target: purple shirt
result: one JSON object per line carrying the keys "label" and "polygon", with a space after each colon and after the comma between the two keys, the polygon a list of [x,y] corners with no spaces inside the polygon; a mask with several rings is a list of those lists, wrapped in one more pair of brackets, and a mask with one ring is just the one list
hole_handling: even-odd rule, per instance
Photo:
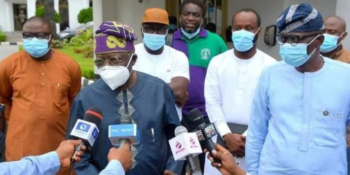
{"label": "purple shirt", "polygon": [[174,33],[173,48],[181,51],[186,54],[189,59],[190,69],[190,82],[188,91],[189,95],[189,100],[183,108],[183,112],[185,115],[189,115],[189,113],[192,109],[197,108],[201,111],[204,116],[208,116],[205,110],[204,88],[204,84],[207,68],[211,59],[217,55],[227,51],[227,45],[219,35],[210,32],[202,28],[198,36],[190,40],[183,36],[180,29]]}

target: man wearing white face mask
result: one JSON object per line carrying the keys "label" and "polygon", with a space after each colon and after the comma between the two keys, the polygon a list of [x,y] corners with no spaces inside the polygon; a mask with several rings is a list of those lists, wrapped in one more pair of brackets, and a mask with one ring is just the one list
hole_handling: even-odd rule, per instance
{"label": "man wearing white face mask", "polygon": [[[227,146],[230,152],[235,156],[240,158],[244,157],[245,151],[245,136],[241,136],[247,129],[250,117],[250,110],[257,83],[261,73],[264,67],[277,61],[273,58],[257,49],[256,43],[261,30],[261,20],[259,14],[255,11],[251,9],[242,9],[235,13],[232,19],[232,37],[234,48],[223,53],[213,58],[209,65],[207,75],[205,81],[205,93],[206,109],[211,122],[215,124],[220,136],[217,139],[217,143]],[[221,174],[209,164],[206,160],[205,174]],[[244,170],[245,164],[243,159],[236,160]]]}
{"label": "man wearing white face mask", "polygon": [[326,18],[324,21],[325,31],[324,36],[325,38],[323,43],[321,46],[321,52],[324,56],[337,60],[348,63],[350,63],[350,52],[349,52],[345,49],[341,43],[345,38],[347,36],[346,27],[346,22],[341,17],[337,16],[333,16]]}
{"label": "man wearing white face mask", "polygon": [[347,64],[324,57],[320,53],[320,47],[324,41],[323,19],[321,14],[309,4],[304,3],[288,6],[277,20],[278,42],[280,46],[280,55],[283,61],[266,68],[261,75],[254,98],[246,143],[246,153],[247,171],[253,175],[285,175],[289,174],[312,175],[330,175],[339,174],[343,175],[347,174],[346,143],[345,137],[347,124],[350,120],[350,93],[349,89],[350,79],[350,68]]}
{"label": "man wearing white face mask", "polygon": [[72,106],[68,129],[71,130],[78,119],[82,119],[85,111],[92,106],[98,107],[103,112],[103,121],[100,126],[101,130],[97,140],[91,150],[74,167],[77,175],[97,175],[108,163],[106,158],[108,151],[112,146],[108,136],[108,129],[109,125],[115,125],[121,123],[121,117],[128,115],[132,117],[132,121],[137,124],[138,136],[138,144],[133,145],[138,153],[135,158],[137,165],[132,169],[126,172],[127,175],[154,174],[162,174],[168,170],[176,164],[173,160],[169,149],[168,140],[174,137],[174,130],[180,123],[176,109],[172,90],[165,82],[160,79],[147,74],[132,70],[132,66],[136,63],[137,57],[135,53],[134,42],[136,39],[135,31],[130,27],[121,23],[112,21],[106,21],[101,24],[95,35],[96,46],[95,50],[96,56],[95,65],[99,68],[101,79],[80,91]]}
{"label": "man wearing white face mask", "polygon": [[[33,156],[43,154],[55,150],[63,139],[64,141],[69,115],[70,107],[75,97],[81,88],[81,71],[79,66],[73,59],[57,50],[51,49],[50,45],[52,32],[50,28],[50,22],[43,18],[39,17],[32,17],[26,21],[23,27],[23,45],[24,51],[17,52],[5,59],[0,64],[0,103],[6,104],[5,113],[5,117],[8,124],[6,139],[6,161],[16,161],[26,156]],[[68,174],[68,169],[64,169],[57,174]]]}
{"label": "man wearing white face mask", "polygon": [[185,54],[170,47],[165,45],[165,39],[168,32],[169,19],[166,11],[158,8],[151,8],[146,10],[143,17],[141,30],[143,38],[143,42],[135,46],[135,51],[138,56],[138,60],[133,67],[134,70],[149,74],[159,78],[166,82],[173,90],[178,113],[180,120],[182,119],[182,114],[181,107],[184,106],[188,99],[187,90],[189,82],[189,64],[188,59]]}

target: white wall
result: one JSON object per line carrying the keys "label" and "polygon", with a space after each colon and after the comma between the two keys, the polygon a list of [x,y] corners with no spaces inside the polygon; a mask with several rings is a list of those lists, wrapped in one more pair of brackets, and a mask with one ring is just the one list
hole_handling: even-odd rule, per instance
{"label": "white wall", "polygon": [[[257,11],[261,17],[263,29],[269,25],[276,24],[276,20],[285,9],[289,6],[293,4],[304,3],[309,3],[315,7],[315,8],[321,12],[324,17],[332,15],[335,15],[336,11],[337,0],[264,0],[260,1],[254,0],[228,0],[228,25],[231,25],[232,21],[232,17],[235,12],[243,8],[251,8]],[[280,60],[278,52],[279,50],[279,45],[271,47],[264,44],[263,38],[264,30],[262,30],[258,42],[258,48],[263,51],[270,55],[276,59]],[[350,0],[338,0],[341,1],[347,1],[349,5],[348,10],[350,9]],[[343,3],[339,6],[343,6]],[[350,18],[349,14],[348,16],[349,20]],[[342,10],[345,12],[347,10]]]}
{"label": "white wall", "polygon": [[81,10],[89,7],[89,0],[69,0],[68,3],[69,10],[68,8],[69,14],[69,25],[71,29],[74,29],[82,25],[78,23],[78,15]]}
{"label": "white wall", "polygon": [[[338,2],[336,8],[336,15],[341,16],[346,21],[347,25],[347,32],[350,33],[350,5],[350,0],[338,0]],[[343,42],[344,47],[348,50],[350,50],[350,34],[345,39]]]}
{"label": "white wall", "polygon": [[1,30],[6,32],[13,31],[14,29],[14,25],[13,10],[13,6],[12,2],[9,2],[5,0],[0,0],[0,17],[1,15],[0,22]]}
{"label": "white wall", "polygon": [[135,31],[139,39],[135,42],[137,43],[142,42],[142,38],[140,28],[141,30],[141,23],[143,15],[145,10],[149,8],[165,8],[165,4],[164,0],[145,0],[141,3],[140,4],[138,0],[103,0],[103,6],[102,4],[103,14],[103,19],[104,21],[111,20],[118,21],[126,24],[132,27]]}

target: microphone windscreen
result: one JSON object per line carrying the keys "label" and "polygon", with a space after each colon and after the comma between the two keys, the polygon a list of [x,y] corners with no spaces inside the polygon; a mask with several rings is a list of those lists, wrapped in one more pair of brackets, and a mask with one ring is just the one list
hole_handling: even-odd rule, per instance
{"label": "microphone windscreen", "polygon": [[174,132],[175,136],[177,136],[183,133],[188,133],[188,130],[183,126],[179,126],[177,127],[176,127]]}
{"label": "microphone windscreen", "polygon": [[203,117],[202,116],[201,112],[196,108],[192,110],[191,110],[189,114],[191,122],[191,125],[195,126],[199,126],[205,124],[205,121]]}
{"label": "microphone windscreen", "polygon": [[85,113],[83,120],[93,123],[98,127],[99,127],[102,120],[102,111],[96,107],[90,107]]}

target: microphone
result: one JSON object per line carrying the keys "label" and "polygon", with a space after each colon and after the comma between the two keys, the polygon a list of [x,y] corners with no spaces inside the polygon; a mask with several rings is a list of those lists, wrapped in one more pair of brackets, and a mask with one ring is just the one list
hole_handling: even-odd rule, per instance
{"label": "microphone", "polygon": [[[211,154],[213,149],[214,151],[215,149],[215,145],[211,138],[216,135],[218,134],[214,125],[215,124],[210,124],[208,125],[206,124],[202,115],[200,111],[196,108],[190,111],[190,115],[191,125],[196,126],[196,127],[199,131],[196,132],[197,136],[200,140],[205,140],[205,147],[209,152]],[[220,163],[222,162],[218,159],[214,158],[214,162]]]}
{"label": "microphone", "polygon": [[132,124],[132,119],[131,115],[125,114],[125,115],[121,117],[121,121],[120,124],[116,125],[110,125],[108,135],[109,133],[109,138],[111,142],[112,145],[118,147],[118,146],[121,147],[129,140],[132,144],[136,144],[138,143],[137,134],[137,126],[136,124]]}
{"label": "microphone", "polygon": [[95,107],[90,107],[85,113],[83,120],[79,119],[78,119],[73,128],[69,136],[75,139],[81,139],[83,142],[78,145],[75,149],[75,152],[71,159],[71,164],[74,164],[75,160],[74,159],[76,156],[77,152],[79,152],[84,144],[90,147],[92,147],[99,133],[99,129],[98,128],[101,122],[102,118],[102,111]]}
{"label": "microphone", "polygon": [[202,151],[202,150],[197,137],[195,133],[188,133],[187,129],[183,126],[178,126],[175,130],[175,137],[168,141],[171,149],[174,160],[183,160],[185,157],[189,163],[190,168],[193,175],[202,174],[198,172],[196,172],[196,169],[194,165],[193,156],[195,156],[203,152]]}
{"label": "microphone", "polygon": [[[137,144],[138,144],[138,140],[137,125],[132,123],[132,116],[129,114],[125,114],[121,115],[121,120],[120,124],[114,125],[110,125],[109,128],[108,135],[112,145],[116,147],[123,147],[124,144],[128,141],[130,141],[132,145]],[[134,168],[137,164],[135,158],[137,154],[137,150],[133,147],[131,147],[131,148],[133,155],[133,163],[132,168]]]}
{"label": "microphone", "polygon": [[[188,139],[185,138],[185,142],[180,142],[176,141],[175,144],[175,148],[178,148],[181,143],[185,143],[185,147],[189,148],[188,149],[188,152],[185,157],[186,157],[186,160],[190,163],[188,164],[192,174],[196,172],[196,168],[194,164],[193,156],[195,156],[201,153],[202,152],[200,144],[198,139],[194,133],[188,133],[188,130],[183,126],[178,126],[175,130],[175,135],[176,137],[179,136],[181,140],[181,137],[186,137],[190,138]],[[187,141],[191,142],[187,144],[186,141]],[[171,148],[173,148],[172,146]],[[184,136],[181,136],[182,135]],[[173,152],[173,149],[172,150]],[[176,154],[176,151],[175,152]],[[197,151],[199,152],[196,152]]]}

